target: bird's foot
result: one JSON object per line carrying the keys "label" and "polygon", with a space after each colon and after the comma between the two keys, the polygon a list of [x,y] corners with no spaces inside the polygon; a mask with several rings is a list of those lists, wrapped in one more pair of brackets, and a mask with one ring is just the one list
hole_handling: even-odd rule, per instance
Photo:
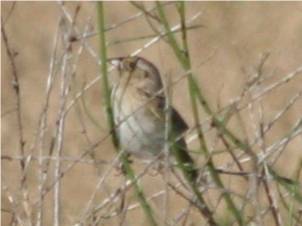
{"label": "bird's foot", "polygon": [[[116,176],[125,175],[127,171],[124,164],[123,165],[123,161],[120,160],[115,166],[115,169],[116,173],[114,175]],[[127,159],[124,159],[129,163],[127,164],[132,164],[133,161],[130,159],[130,155],[128,154],[123,157]]]}

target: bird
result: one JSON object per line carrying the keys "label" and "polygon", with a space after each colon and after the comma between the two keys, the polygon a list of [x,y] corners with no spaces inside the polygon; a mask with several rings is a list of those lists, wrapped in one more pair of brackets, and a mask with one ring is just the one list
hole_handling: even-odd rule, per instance
{"label": "bird", "polygon": [[[163,83],[161,79],[159,71],[154,64],[142,57],[137,56],[115,57],[107,60],[118,69],[118,78],[112,90],[111,97],[113,112],[114,122],[116,126],[116,132],[121,150],[125,151],[126,153],[139,159],[154,159],[159,156],[164,156],[165,145],[167,141],[166,137],[167,125],[171,125],[169,134],[173,141],[169,148],[169,156],[176,160],[176,164],[182,169],[185,177],[192,181],[196,181],[198,173],[193,160],[189,153],[183,134],[189,128],[185,121],[172,105],[167,108],[167,98],[163,88]],[[167,117],[170,123],[166,123]]]}

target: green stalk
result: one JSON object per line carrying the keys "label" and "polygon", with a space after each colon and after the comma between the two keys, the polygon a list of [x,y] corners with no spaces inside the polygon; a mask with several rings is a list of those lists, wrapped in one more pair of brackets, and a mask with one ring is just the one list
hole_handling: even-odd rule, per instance
{"label": "green stalk", "polygon": [[[165,28],[166,32],[167,32],[168,42],[171,46],[173,49],[175,54],[179,60],[182,64],[183,67],[187,68],[189,63],[187,59],[183,54],[181,51],[177,51],[180,49],[179,45],[173,35],[170,28],[165,16],[165,14],[161,5],[159,2],[156,2],[159,14],[161,21]],[[187,170],[185,167],[181,167],[181,169],[192,190],[197,198],[201,207],[201,212],[208,220],[211,226],[212,225],[218,225],[215,220],[213,216],[202,195],[198,189],[197,185],[188,174]],[[190,89],[191,101],[192,101],[194,120],[195,118],[195,123],[199,122],[199,118],[197,109],[196,100],[195,98],[192,98],[194,94],[193,95],[192,89]],[[176,158],[180,166],[184,165],[183,164],[179,158]],[[201,138],[203,141],[203,135],[202,135],[199,130],[198,135],[202,137]],[[203,147],[204,142],[200,143]],[[191,79],[189,79],[190,83]],[[175,153],[176,155],[177,157],[177,153]],[[176,149],[175,152],[177,151]]]}
{"label": "green stalk", "polygon": [[[100,49],[101,66],[101,70],[103,77],[103,87],[105,98],[105,106],[107,117],[109,124],[110,131],[112,131],[112,139],[113,143],[116,148],[117,152],[119,151],[119,144],[118,137],[115,131],[114,114],[111,101],[111,97],[110,95],[111,91],[109,87],[107,71],[107,51],[105,33],[105,22],[103,4],[102,2],[98,2],[97,5],[98,22]],[[136,177],[133,170],[130,165],[130,163],[126,155],[122,154],[121,156],[122,166],[125,171],[125,176],[130,180],[133,185],[135,192],[140,204],[141,205],[148,220],[150,225],[155,226],[157,225],[153,215],[153,211],[147,201],[143,191],[139,185]]]}
{"label": "green stalk", "polygon": [[[163,9],[160,3],[157,2],[158,11],[163,25],[166,31],[169,42],[175,54],[185,70],[188,71],[191,69],[191,65],[189,53],[188,48],[187,37],[185,25],[185,9],[184,2],[179,2],[177,6],[178,11],[180,15],[181,20],[182,32],[182,40],[183,48],[180,48],[171,30],[167,20]],[[201,149],[209,161],[207,162],[207,166],[212,177],[217,186],[223,190],[225,189],[220,177],[216,171],[215,166],[209,153],[203,133],[200,127],[196,126]],[[192,108],[195,124],[198,125],[200,121],[198,112],[197,103],[198,97],[202,96],[199,88],[194,78],[192,73],[188,73],[188,80],[190,96]],[[223,196],[227,204],[229,209],[236,219],[239,225],[244,225],[242,216],[229,194],[223,191]],[[202,105],[207,107],[206,112],[209,113],[209,106],[203,97],[202,101],[203,103]]]}

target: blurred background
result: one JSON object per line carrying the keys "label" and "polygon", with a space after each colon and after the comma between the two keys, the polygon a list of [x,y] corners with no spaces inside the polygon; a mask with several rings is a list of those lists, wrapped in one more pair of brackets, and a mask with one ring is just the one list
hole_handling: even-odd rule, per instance
{"label": "blurred background", "polygon": [[[98,63],[99,40],[97,25],[96,3],[88,2],[1,2],[1,23],[2,27],[1,50],[1,137],[2,225],[32,225],[39,221],[43,225],[52,225],[55,216],[53,196],[57,162],[56,153],[60,154],[60,169],[65,172],[60,181],[60,217],[61,225],[74,225],[80,221],[85,225],[145,225],[146,220],[141,208],[135,206],[137,201],[132,191],[128,189],[120,194],[116,191],[125,184],[125,178],[114,169],[116,154],[109,135],[102,96],[103,92],[99,76],[100,67]],[[257,75],[263,79],[242,103],[272,84],[276,83],[302,67],[302,2],[187,2],[186,7],[186,17],[188,21],[188,41],[193,72],[203,93],[213,110],[219,111],[241,96],[248,84]],[[154,2],[135,3],[121,2],[104,2],[104,9],[107,28],[108,57],[126,56],[141,50],[139,54],[154,63],[159,69],[163,79],[170,77],[174,80],[181,80],[173,86],[173,104],[190,126],[194,126],[187,82],[183,79],[184,71],[167,42],[161,39],[151,45],[147,45],[163,28],[144,11],[157,15]],[[285,111],[253,151],[259,153],[287,136],[301,118],[302,106],[301,96],[302,78],[300,69],[299,74],[271,91],[257,102],[246,108],[230,120],[229,128],[243,140],[251,143],[264,125],[268,125],[280,111]],[[194,208],[184,213],[190,203],[171,190],[168,197],[161,193],[167,188],[164,178],[158,174],[147,173],[140,182],[147,196],[156,195],[150,202],[161,225],[200,225],[204,220]],[[247,217],[251,219],[249,225],[277,225],[273,215],[266,208],[271,205],[262,186],[256,191],[257,195],[247,196],[252,182],[240,177],[232,175],[224,177],[225,186],[247,197],[258,197],[247,202],[244,212]],[[288,141],[281,153],[271,164],[278,174],[301,182],[302,140],[298,127],[298,135]],[[225,205],[220,199],[219,192],[215,187],[206,189],[205,194],[207,202],[215,211],[221,225],[234,225]],[[293,224],[288,224],[287,212],[281,203],[282,198],[287,199],[292,194],[279,195],[279,187],[275,184],[270,186],[283,225],[298,225],[302,222],[301,211],[293,201],[287,200],[295,212]],[[165,8],[171,27],[179,23],[179,17],[174,2],[165,3]],[[217,131],[208,131],[207,143],[211,151],[222,150],[223,144],[218,139]],[[224,166],[234,163],[228,153],[214,155],[216,166]],[[187,136],[192,150],[199,148],[193,134]],[[200,107],[204,131],[210,128],[206,115]],[[144,165],[134,160],[133,166],[138,174],[144,169]],[[199,153],[194,157],[202,169],[206,161]],[[89,208],[103,203],[94,219]],[[14,86],[15,74],[18,78],[20,94],[18,99]],[[242,162],[245,170],[255,169],[251,162]],[[63,81],[68,82],[67,97],[62,93]],[[39,197],[41,186],[44,190],[42,205]],[[109,73],[110,81],[114,84],[114,73]],[[105,202],[112,194],[116,194],[116,198]],[[293,102],[287,110],[286,105],[296,96]],[[38,161],[39,156],[45,156],[43,163]],[[8,43],[12,57],[6,52]],[[122,212],[129,205],[134,209]],[[182,215],[190,216],[183,221]],[[262,215],[258,211],[269,212]],[[18,108],[21,112],[18,120]],[[177,182],[171,175],[171,181]],[[237,169],[234,165],[229,169]]]}

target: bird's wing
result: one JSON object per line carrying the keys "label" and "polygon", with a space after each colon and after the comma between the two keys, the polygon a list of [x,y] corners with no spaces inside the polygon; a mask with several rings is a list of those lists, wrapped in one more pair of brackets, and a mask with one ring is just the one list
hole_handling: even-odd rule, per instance
{"label": "bird's wing", "polygon": [[172,107],[171,112],[171,118],[172,126],[173,130],[175,130],[180,134],[184,132],[189,128],[187,124],[178,112]]}
{"label": "bird's wing", "polygon": [[[164,121],[165,119],[166,121],[166,109],[165,111],[166,105],[166,99],[164,95],[159,94],[152,98],[154,99],[150,101],[153,103],[149,105],[150,111],[158,118]],[[171,107],[170,110],[170,117],[172,129],[176,134],[177,135],[179,135],[183,133],[189,128],[187,124],[179,113],[177,112],[175,108]],[[145,93],[147,92],[145,91],[141,91]],[[149,95],[149,99],[150,97],[152,95]]]}

